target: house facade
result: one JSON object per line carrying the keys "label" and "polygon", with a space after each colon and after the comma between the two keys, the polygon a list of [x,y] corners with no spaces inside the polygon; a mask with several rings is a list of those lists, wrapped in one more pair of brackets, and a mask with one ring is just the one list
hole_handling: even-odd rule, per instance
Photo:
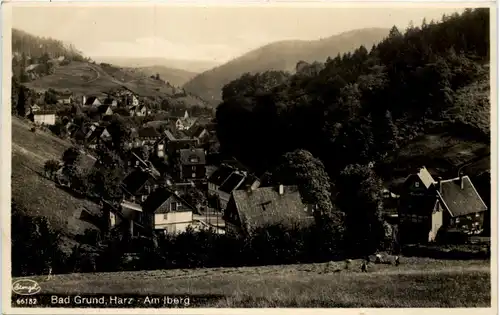
{"label": "house facade", "polygon": [[129,111],[129,115],[133,117],[134,116],[143,117],[149,114],[146,106],[144,105],[137,105],[139,106],[134,106],[130,107]]}
{"label": "house facade", "polygon": [[184,232],[193,222],[193,214],[197,210],[192,206],[190,205],[180,197],[173,191],[162,188],[157,190],[147,198],[143,205],[143,210],[144,214],[143,221],[145,227],[160,234],[176,234]]}
{"label": "house facade", "polygon": [[91,128],[87,134],[85,143],[91,148],[95,148],[100,144],[108,144],[110,143],[112,139],[111,135],[107,129],[103,126],[90,125],[94,128]]}
{"label": "house facade", "polygon": [[73,98],[72,93],[64,93],[66,94],[62,94],[57,97],[57,103],[60,104],[67,105],[72,103]]}
{"label": "house facade", "polygon": [[436,241],[439,235],[453,232],[465,235],[476,235],[482,233],[484,218],[487,207],[477,192],[469,177],[462,175],[456,178],[445,180],[440,178],[436,181],[424,166],[415,174],[410,175],[405,182],[400,197],[398,211],[401,241],[405,243],[423,243]]}
{"label": "house facade", "polygon": [[35,124],[44,125],[55,125],[56,121],[56,116],[55,112],[51,111],[49,111],[37,110],[32,113],[32,119]]}
{"label": "house facade", "polygon": [[205,164],[206,166],[205,156],[205,152],[203,149],[195,148],[189,149],[181,149],[179,152],[180,174],[180,178],[183,180],[205,180],[206,171]]}
{"label": "house facade", "polygon": [[136,169],[126,176],[122,183],[121,187],[124,193],[124,200],[135,203],[142,204],[155,190],[159,188],[159,185],[156,179],[149,173],[140,169]]}
{"label": "house facade", "polygon": [[138,130],[138,133],[137,138],[142,146],[146,145],[150,146],[154,145],[157,141],[161,139],[161,134],[153,127],[143,127]]}

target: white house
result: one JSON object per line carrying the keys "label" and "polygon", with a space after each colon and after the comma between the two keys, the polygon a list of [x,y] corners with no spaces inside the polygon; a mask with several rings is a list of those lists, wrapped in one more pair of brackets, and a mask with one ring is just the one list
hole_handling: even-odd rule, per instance
{"label": "white house", "polygon": [[165,234],[175,234],[185,232],[188,227],[193,223],[193,212],[196,212],[196,208],[189,204],[174,192],[168,189],[160,188],[153,192],[146,200],[143,204],[144,214],[143,221],[145,226],[158,232]]}
{"label": "white house", "polygon": [[54,112],[52,111],[43,111],[39,110],[32,113],[33,117],[33,121],[35,124],[46,125],[55,125],[56,121],[56,116]]}

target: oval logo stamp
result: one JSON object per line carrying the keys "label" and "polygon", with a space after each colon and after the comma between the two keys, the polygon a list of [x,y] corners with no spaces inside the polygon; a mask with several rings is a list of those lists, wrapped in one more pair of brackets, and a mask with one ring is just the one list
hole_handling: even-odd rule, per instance
{"label": "oval logo stamp", "polygon": [[12,284],[12,291],[17,294],[20,295],[33,295],[38,293],[42,290],[40,286],[36,281],[28,279],[21,279],[16,281]]}

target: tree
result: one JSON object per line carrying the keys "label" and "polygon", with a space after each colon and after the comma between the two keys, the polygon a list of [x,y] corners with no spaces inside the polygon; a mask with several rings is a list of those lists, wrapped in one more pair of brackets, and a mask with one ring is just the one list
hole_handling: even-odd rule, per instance
{"label": "tree", "polygon": [[305,150],[298,150],[284,154],[279,165],[272,173],[273,181],[286,185],[297,185],[301,194],[302,198],[306,204],[317,206],[316,215],[321,215],[333,212],[333,207],[331,201],[331,187],[329,177],[325,170],[323,163],[309,152]]}
{"label": "tree", "polygon": [[54,174],[58,169],[59,171],[60,163],[60,162],[56,160],[51,159],[51,160],[46,161],[44,165],[44,172],[47,177],[51,179],[53,178]]}
{"label": "tree", "polygon": [[208,202],[207,199],[206,195],[201,191],[195,187],[190,187],[182,197],[190,204],[197,208],[198,210],[202,207],[206,206]]}
{"label": "tree", "polygon": [[107,129],[111,136],[114,149],[119,152],[123,152],[124,147],[126,142],[130,140],[130,130],[127,126],[123,119],[118,115],[113,115],[111,122],[108,126]]}
{"label": "tree", "polygon": [[57,104],[57,102],[58,100],[56,91],[52,89],[48,89],[45,93],[44,96],[44,100],[46,104]]}
{"label": "tree", "polygon": [[26,109],[28,105],[28,93],[27,88],[21,85],[19,89],[19,91],[17,103],[17,114],[22,117],[25,117],[26,115]]}
{"label": "tree", "polygon": [[80,150],[76,147],[70,147],[64,151],[62,158],[63,163],[66,168],[71,168],[75,167],[76,162],[79,160],[80,156]]}
{"label": "tree", "polygon": [[345,237],[346,247],[356,254],[370,254],[376,251],[383,244],[385,236],[385,231],[380,211],[383,209],[382,188],[382,184],[380,180],[369,166],[356,164],[354,165],[348,165],[340,174],[336,181],[336,187],[338,187],[337,204],[341,210],[345,213],[345,224],[346,232]]}

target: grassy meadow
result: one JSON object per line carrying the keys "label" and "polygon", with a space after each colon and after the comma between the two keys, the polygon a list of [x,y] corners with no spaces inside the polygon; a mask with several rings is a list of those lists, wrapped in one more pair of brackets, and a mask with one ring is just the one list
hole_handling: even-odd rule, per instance
{"label": "grassy meadow", "polygon": [[353,261],[350,270],[344,270],[345,262],[337,262],[295,265],[228,268],[212,268],[83,274],[57,275],[49,281],[43,276],[30,278],[39,281],[43,294],[128,294],[141,295],[154,294],[184,296],[190,296],[191,307],[391,307],[489,307],[491,297],[490,268],[489,261],[451,261],[401,257],[401,266],[371,264],[367,273],[360,273],[360,261]]}

